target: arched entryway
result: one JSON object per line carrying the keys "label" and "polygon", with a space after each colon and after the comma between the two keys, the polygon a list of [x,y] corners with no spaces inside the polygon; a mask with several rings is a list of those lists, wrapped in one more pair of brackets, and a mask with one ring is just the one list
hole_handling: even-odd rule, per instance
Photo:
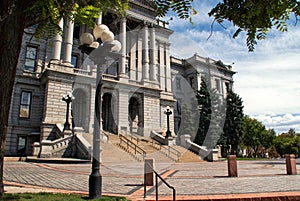
{"label": "arched entryway", "polygon": [[103,96],[102,100],[102,129],[109,132],[114,133],[116,133],[116,124],[113,115],[114,108],[113,105],[113,98],[111,94],[107,93],[106,92]]}
{"label": "arched entryway", "polygon": [[76,89],[73,91],[73,95],[75,98],[72,102],[72,112],[73,122],[71,123],[74,123],[76,128],[78,129],[80,128],[86,131],[87,131],[88,127],[87,125],[88,125],[87,111],[90,111],[88,110],[87,99],[87,95],[85,91],[81,89]]}
{"label": "arched entryway", "polygon": [[142,112],[141,105],[136,97],[131,97],[129,101],[128,113],[128,117],[130,132],[134,133],[141,134],[143,125]]}

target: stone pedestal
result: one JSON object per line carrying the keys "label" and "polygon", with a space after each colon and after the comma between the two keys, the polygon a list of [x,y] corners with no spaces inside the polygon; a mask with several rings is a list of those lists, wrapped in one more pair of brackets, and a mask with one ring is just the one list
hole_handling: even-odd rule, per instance
{"label": "stone pedestal", "polygon": [[286,170],[288,175],[297,175],[296,163],[295,156],[294,154],[287,154],[285,155],[286,161]]}
{"label": "stone pedestal", "polygon": [[186,148],[189,148],[189,144],[186,142],[189,141],[190,143],[191,139],[191,136],[187,134],[183,135],[181,135],[180,138],[181,147],[182,146]]}
{"label": "stone pedestal", "polygon": [[218,161],[219,151],[218,149],[211,149],[210,148],[209,153],[207,157],[207,160],[213,162],[214,161]]}
{"label": "stone pedestal", "polygon": [[153,173],[154,165],[154,159],[145,159],[144,170],[144,182],[146,186],[154,186],[154,171]]}
{"label": "stone pedestal", "polygon": [[40,157],[41,158],[51,158],[52,156],[52,141],[50,140],[42,140],[41,144]]}
{"label": "stone pedestal", "polygon": [[38,142],[34,142],[32,146],[33,147],[33,151],[32,155],[36,157],[39,155],[40,151],[40,143]]}
{"label": "stone pedestal", "polygon": [[237,167],[236,155],[229,155],[228,158],[228,176],[231,177],[236,177],[238,176]]}
{"label": "stone pedestal", "polygon": [[176,138],[170,137],[164,139],[164,144],[169,146],[173,146],[177,144],[176,143],[174,139]]}

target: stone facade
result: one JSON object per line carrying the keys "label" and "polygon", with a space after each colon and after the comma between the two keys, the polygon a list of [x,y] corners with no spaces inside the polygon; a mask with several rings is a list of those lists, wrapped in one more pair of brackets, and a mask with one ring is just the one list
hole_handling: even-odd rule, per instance
{"label": "stone facade", "polygon": [[[96,79],[96,66],[86,55],[81,53],[78,48],[80,44],[79,37],[82,33],[90,31],[86,26],[74,27],[72,23],[62,20],[60,26],[64,29],[65,35],[41,40],[37,40],[29,34],[34,32],[34,27],[25,31],[23,38],[23,47],[20,54],[11,106],[6,145],[6,155],[33,155],[33,142],[46,142],[60,138],[58,130],[62,128],[66,120],[66,104],[62,99],[68,92],[72,92],[74,99],[70,108],[71,117],[68,121],[72,122],[75,132],[93,133],[94,126]],[[199,73],[205,63],[196,55],[185,61],[198,65],[194,70],[185,64],[179,62],[175,58],[171,58],[169,53],[171,45],[168,37],[174,32],[168,28],[168,23],[157,20],[153,9],[148,6],[146,1],[139,1],[131,1],[127,17],[120,20],[115,14],[109,13],[98,20],[98,24],[104,23],[111,29],[122,44],[121,58],[112,62],[107,61],[103,74],[102,101],[102,113],[101,120],[103,129],[116,134],[121,130],[127,130],[143,136],[150,136],[151,129],[160,132],[166,131],[167,121],[164,112],[169,105],[175,115],[175,119],[179,117],[174,109],[176,102],[174,92],[174,75],[180,72],[184,78],[189,79],[189,71],[195,74],[195,86],[199,88]],[[174,115],[170,115],[171,131],[176,130],[176,120],[174,123]],[[227,79],[232,85],[232,77]],[[24,109],[25,115],[20,114]],[[223,87],[225,82],[221,81]],[[206,70],[210,68],[206,66]]]}

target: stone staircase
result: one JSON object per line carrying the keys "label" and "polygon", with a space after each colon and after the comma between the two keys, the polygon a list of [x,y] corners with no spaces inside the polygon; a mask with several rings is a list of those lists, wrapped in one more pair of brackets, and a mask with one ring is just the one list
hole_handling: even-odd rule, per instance
{"label": "stone staircase", "polygon": [[200,156],[183,147],[179,146],[175,146],[173,147],[181,153],[181,157],[180,158],[177,162],[181,163],[194,162],[203,162],[203,161]]}
{"label": "stone staircase", "polygon": [[[163,163],[186,162],[200,162],[203,160],[199,156],[181,146],[171,146],[180,153],[179,159],[172,157],[168,157],[166,153],[166,149],[159,150],[157,146],[152,146],[152,138],[142,137],[138,136],[139,140],[135,143],[146,152],[146,158],[154,158],[157,163]],[[127,163],[138,162],[136,161],[142,162],[141,157],[133,154],[126,151],[124,147],[120,146],[120,137],[117,135],[109,133],[104,130],[104,135],[108,137],[107,142],[101,142],[101,146],[102,150],[101,155],[101,162],[105,164],[106,163]],[[85,133],[80,134],[92,145],[93,135]]]}

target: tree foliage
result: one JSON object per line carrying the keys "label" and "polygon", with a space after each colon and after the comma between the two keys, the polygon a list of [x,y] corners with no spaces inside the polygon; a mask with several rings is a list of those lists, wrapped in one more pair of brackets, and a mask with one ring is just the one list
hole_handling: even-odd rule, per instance
{"label": "tree foliage", "polygon": [[300,12],[300,2],[296,0],[240,0],[242,1],[235,0],[224,0],[218,3],[209,13],[209,16],[213,16],[216,20],[220,24],[227,20],[233,23],[237,28],[236,32],[233,35],[234,39],[236,37],[244,30],[247,34],[247,39],[246,41],[249,51],[253,51],[254,47],[257,43],[257,40],[261,40],[267,38],[267,33],[273,26],[277,29],[282,32],[287,31],[287,25],[286,23],[292,13],[297,17],[299,16]]}
{"label": "tree foliage", "polygon": [[224,112],[222,112],[223,107],[221,98],[219,94],[217,93],[216,89],[212,89],[204,78],[201,83],[201,87],[197,94],[198,106],[200,109],[199,114],[200,112],[199,124],[196,136],[194,140],[195,143],[201,146],[205,146],[210,149],[215,147],[220,141],[223,131],[223,127]]}
{"label": "tree foliage", "polygon": [[203,79],[201,83],[201,86],[199,91],[197,91],[196,97],[198,101],[198,106],[200,109],[199,114],[200,112],[199,124],[196,136],[194,140],[195,143],[201,146],[202,146],[203,143],[205,139],[207,133],[209,129],[211,119],[212,109],[212,105],[211,101],[209,88],[207,85],[206,81]]}
{"label": "tree foliage", "polygon": [[269,151],[267,150],[273,147],[276,134],[274,130],[273,129],[269,130],[267,130],[263,124],[256,119],[250,117],[246,115],[243,119],[243,131],[242,144],[247,147],[248,152],[247,155],[248,157],[252,157],[256,158],[259,154],[262,156],[266,153]]}
{"label": "tree foliage", "polygon": [[223,132],[224,130],[225,147],[227,151],[228,152],[232,155],[234,155],[238,154],[238,149],[243,130],[242,125],[243,127],[243,115],[244,117],[243,108],[243,103],[241,97],[232,91],[229,91],[226,98],[226,115],[224,127]]}
{"label": "tree foliage", "polygon": [[181,135],[188,134],[192,136],[193,136],[195,132],[196,134],[196,130],[195,126],[196,122],[194,122],[194,113],[191,108],[188,108],[186,104],[184,104],[181,111],[181,119],[182,119],[179,132],[179,136]]}
{"label": "tree foliage", "polygon": [[191,4],[192,4],[193,0],[168,0],[170,1],[162,0],[154,0],[153,3],[153,4],[157,11],[158,17],[162,17],[167,15],[168,11],[171,10],[176,13],[178,14],[179,18],[184,19],[189,19],[191,23],[192,21],[192,20],[191,16],[197,13],[195,9],[193,8]]}
{"label": "tree foliage", "polygon": [[278,136],[277,137],[275,141],[275,146],[277,151],[280,156],[284,157],[285,154],[295,154],[296,156],[300,154],[300,134],[296,134],[295,130],[294,129],[290,129],[287,133],[283,133]]}

